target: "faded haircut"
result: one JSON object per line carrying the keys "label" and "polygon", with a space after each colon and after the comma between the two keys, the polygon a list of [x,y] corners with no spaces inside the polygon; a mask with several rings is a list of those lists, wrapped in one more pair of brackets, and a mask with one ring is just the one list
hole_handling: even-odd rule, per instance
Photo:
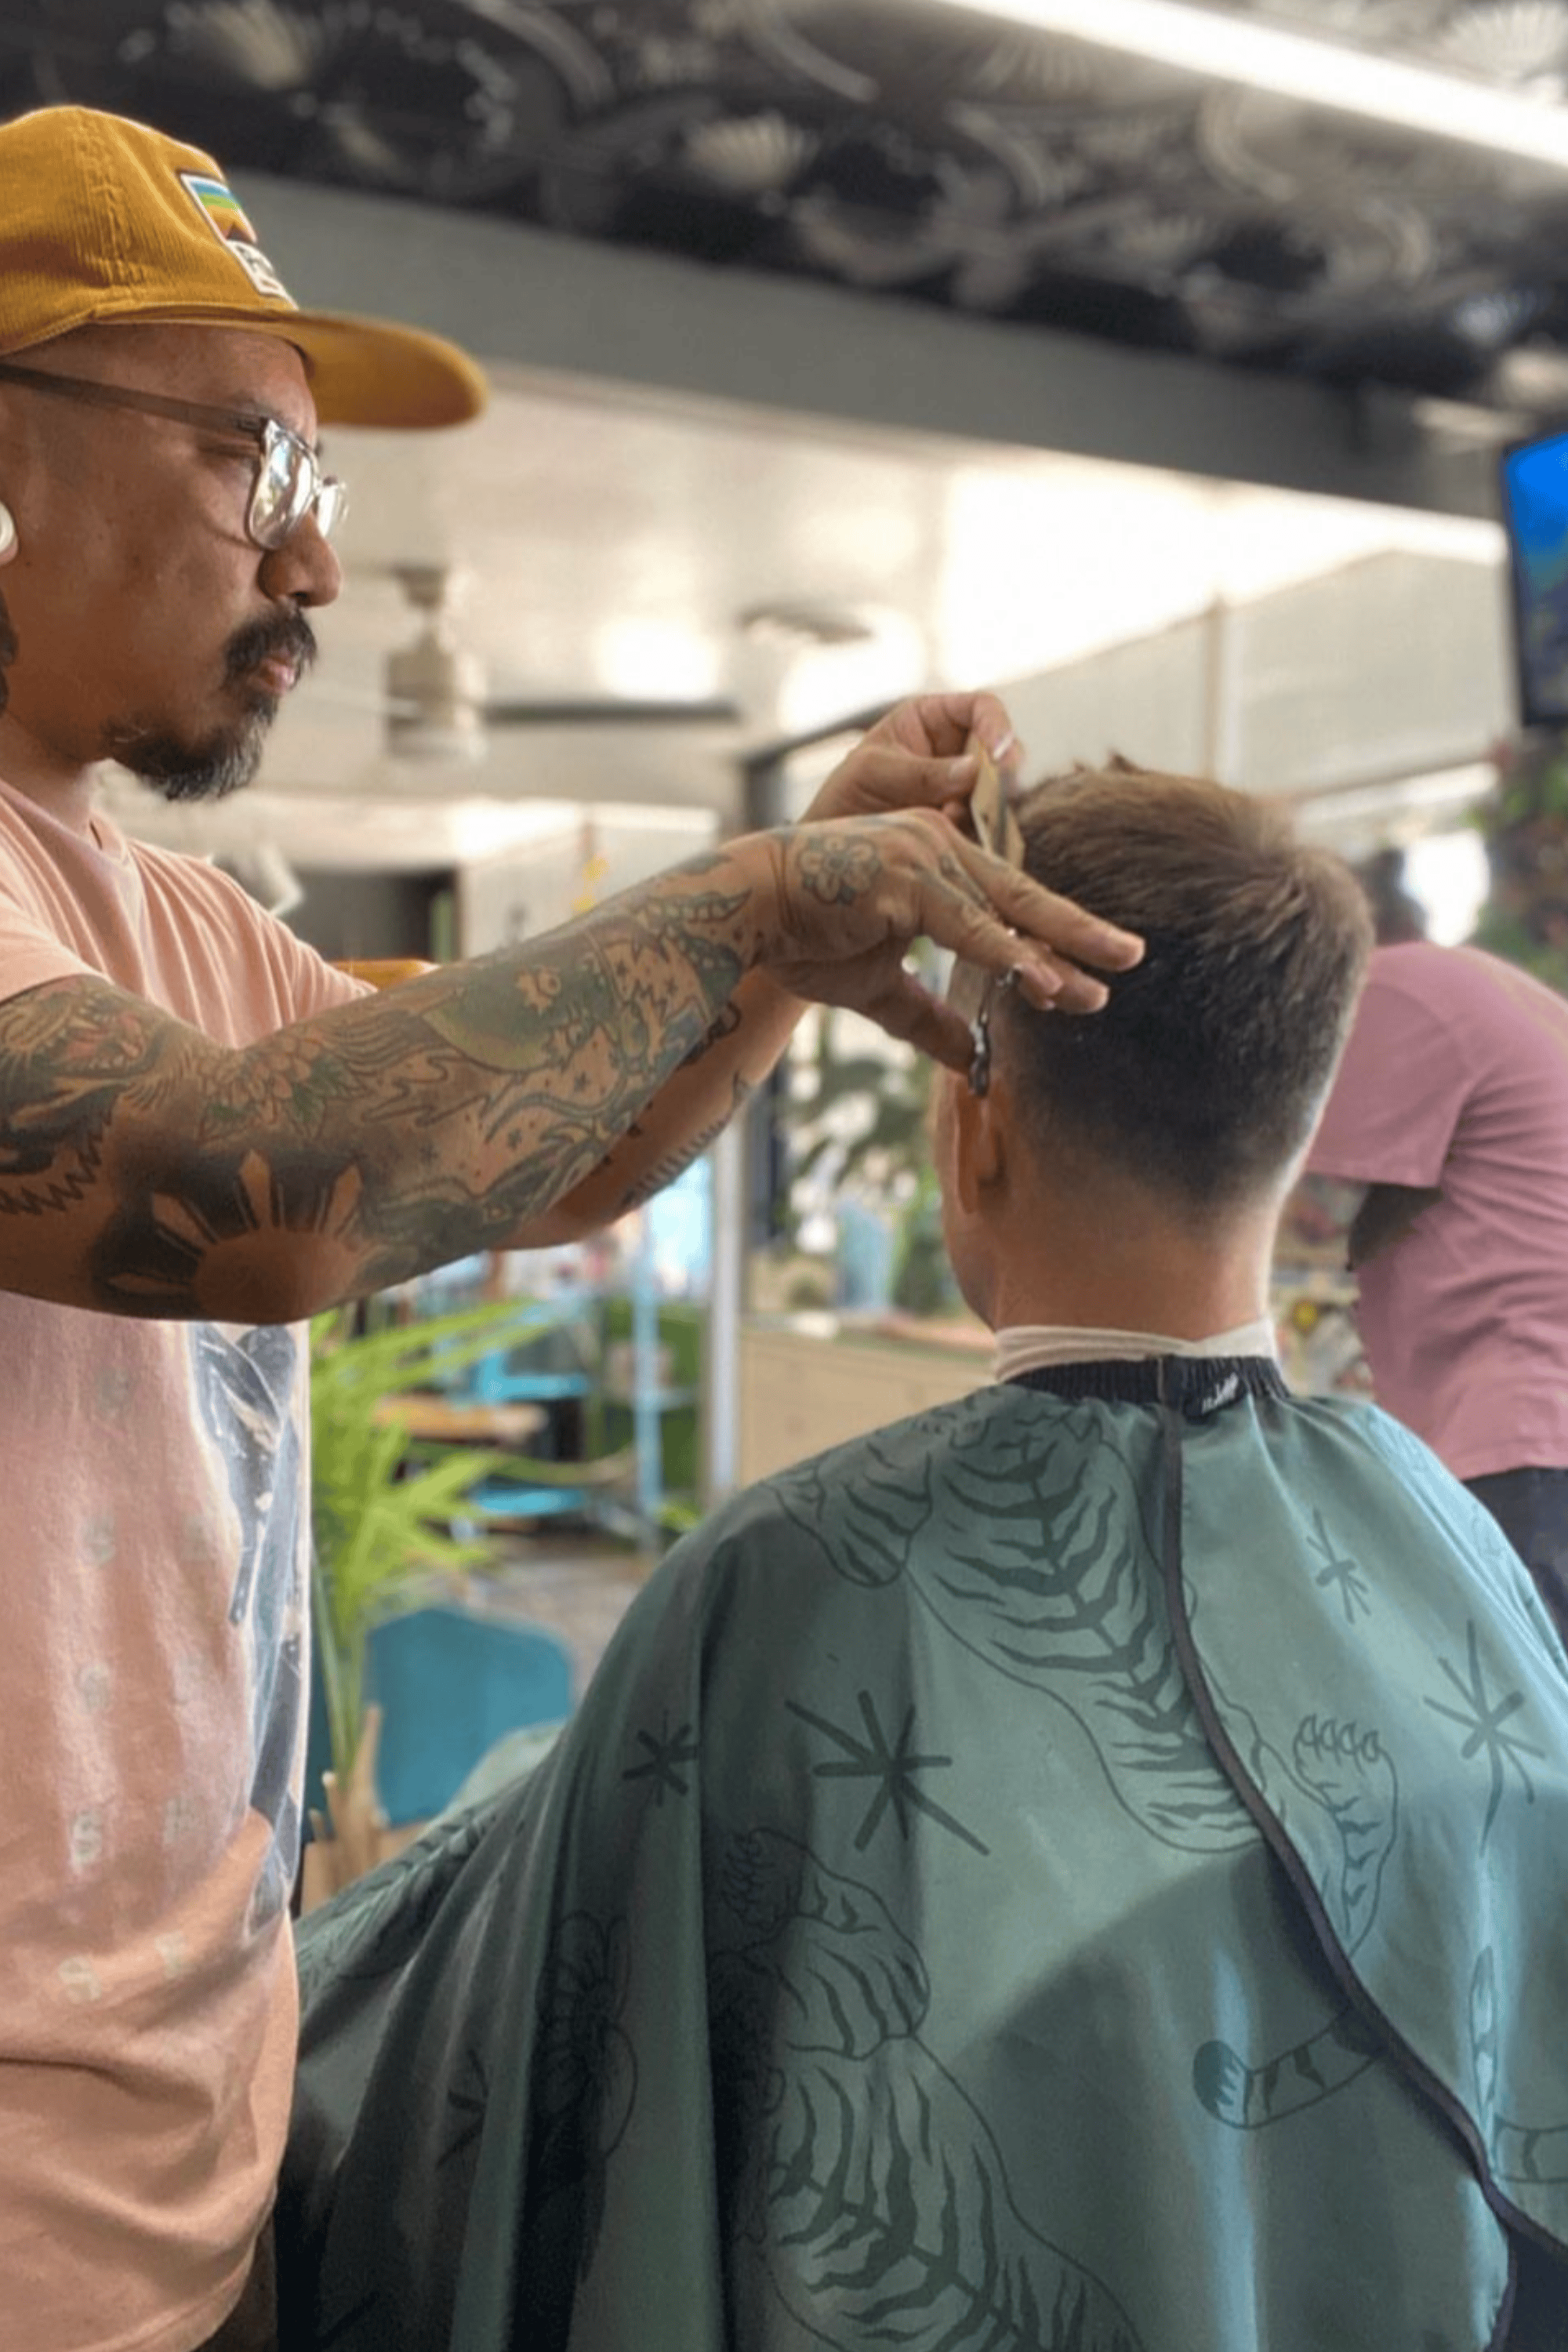
{"label": "faded haircut", "polygon": [[1030,875],[1146,939],[1146,957],[1131,972],[1108,977],[1111,1001],[1098,1015],[1040,1014],[1007,997],[999,1009],[1006,1061],[1026,1136],[1125,1172],[1193,1207],[1230,1208],[1273,1187],[1308,1140],[1347,1029],[1373,939],[1366,899],[1348,866],[1334,855],[1296,840],[1286,810],[1207,781],[1142,771],[1118,759],[1102,770],[1079,769],[1034,788],[1018,807]]}

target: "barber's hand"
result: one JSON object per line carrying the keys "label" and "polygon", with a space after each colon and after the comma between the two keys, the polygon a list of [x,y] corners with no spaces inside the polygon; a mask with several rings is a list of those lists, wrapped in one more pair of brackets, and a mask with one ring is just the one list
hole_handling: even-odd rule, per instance
{"label": "barber's hand", "polygon": [[1089,1012],[1105,1001],[1103,985],[1075,969],[1075,957],[1111,971],[1128,968],[1142,954],[1141,941],[1046,889],[963,836],[932,806],[892,815],[831,820],[743,837],[729,848],[753,877],[758,962],[794,995],[856,1009],[955,1070],[967,1069],[973,1047],[969,1024],[952,1007],[934,998],[903,965],[910,944],[922,935],[999,977],[1016,970],[1020,992],[1036,1006],[1068,1005]]}
{"label": "barber's hand", "polygon": [[[948,692],[915,697],[898,705],[864,736],[826,778],[806,812],[805,822],[849,816],[888,814],[918,809],[939,811],[973,845],[964,817],[976,777],[976,763],[964,748],[977,737],[1005,776],[1015,772],[1023,753],[1004,702],[989,692]],[[1054,1003],[1064,1013],[1093,1013],[1107,1001],[1104,986],[1078,971],[1068,959],[1074,951],[1105,969],[1119,970],[1138,958],[1128,950],[1128,935],[1099,924],[1095,937],[1115,939],[1120,951],[1107,954],[1088,944],[1073,945],[1054,919],[1040,942],[1064,952],[1049,961],[1060,982]],[[1070,915],[1079,911],[1060,897],[1052,897],[1052,908]]]}
{"label": "barber's hand", "polygon": [[975,762],[964,753],[971,736],[976,733],[1004,772],[1015,769],[1021,754],[1005,706],[994,694],[953,692],[926,695],[901,702],[867,732],[826,778],[805,813],[805,822],[857,815],[876,815],[921,807],[940,810],[953,818],[961,815],[975,780]]}

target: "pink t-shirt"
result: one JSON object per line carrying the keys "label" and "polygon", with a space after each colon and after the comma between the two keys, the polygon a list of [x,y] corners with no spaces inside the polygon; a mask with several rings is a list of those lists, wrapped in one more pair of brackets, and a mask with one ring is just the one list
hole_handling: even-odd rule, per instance
{"label": "pink t-shirt", "polygon": [[1342,1064],[1308,1159],[1309,1171],[1323,1177],[1442,1190],[1405,1234],[1359,1270],[1359,1321],[1379,1403],[1423,1437],[1456,1475],[1465,1479],[1520,1466],[1568,1466],[1568,1003],[1512,966],[1479,951],[1416,942],[1376,951]]}
{"label": "pink t-shirt", "polygon": [[[0,1453],[5,1479],[0,1622],[0,2342],[37,2352],[185,2352],[206,2339],[235,2299],[271,2198],[289,2111],[297,2005],[287,1905],[295,1865],[308,1661],[307,1351],[303,1329],[125,1319],[0,1293]],[[106,824],[86,840],[0,783],[0,999],[63,976],[99,973],[234,1045],[360,992],[212,867],[127,843]]]}

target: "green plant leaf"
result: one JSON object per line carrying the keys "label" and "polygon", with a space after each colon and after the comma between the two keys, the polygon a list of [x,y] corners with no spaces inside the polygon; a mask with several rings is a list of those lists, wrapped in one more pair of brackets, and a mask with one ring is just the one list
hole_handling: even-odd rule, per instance
{"label": "green plant leaf", "polygon": [[499,1538],[482,1528],[460,1536],[451,1532],[454,1519],[476,1517],[467,1499],[479,1479],[497,1475],[555,1479],[564,1467],[470,1444],[417,1450],[407,1427],[380,1419],[380,1406],[388,1395],[446,1385],[480,1359],[581,1323],[575,1310],[522,1302],[489,1302],[412,1324],[356,1332],[353,1307],[322,1315],[312,1323],[311,1451],[315,1563],[312,1611],[327,1706],[333,1769],[346,1777],[363,1733],[366,1646],[373,1627],[425,1603],[443,1589],[443,1580],[493,1556]]}

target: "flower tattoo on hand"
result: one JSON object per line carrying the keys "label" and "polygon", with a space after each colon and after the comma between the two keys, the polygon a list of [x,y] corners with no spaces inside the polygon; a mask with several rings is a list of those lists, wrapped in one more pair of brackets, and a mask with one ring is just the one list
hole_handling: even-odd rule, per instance
{"label": "flower tattoo on hand", "polygon": [[827,904],[848,905],[870,887],[880,863],[870,842],[838,837],[807,842],[799,851],[799,869],[803,884],[812,896]]}

